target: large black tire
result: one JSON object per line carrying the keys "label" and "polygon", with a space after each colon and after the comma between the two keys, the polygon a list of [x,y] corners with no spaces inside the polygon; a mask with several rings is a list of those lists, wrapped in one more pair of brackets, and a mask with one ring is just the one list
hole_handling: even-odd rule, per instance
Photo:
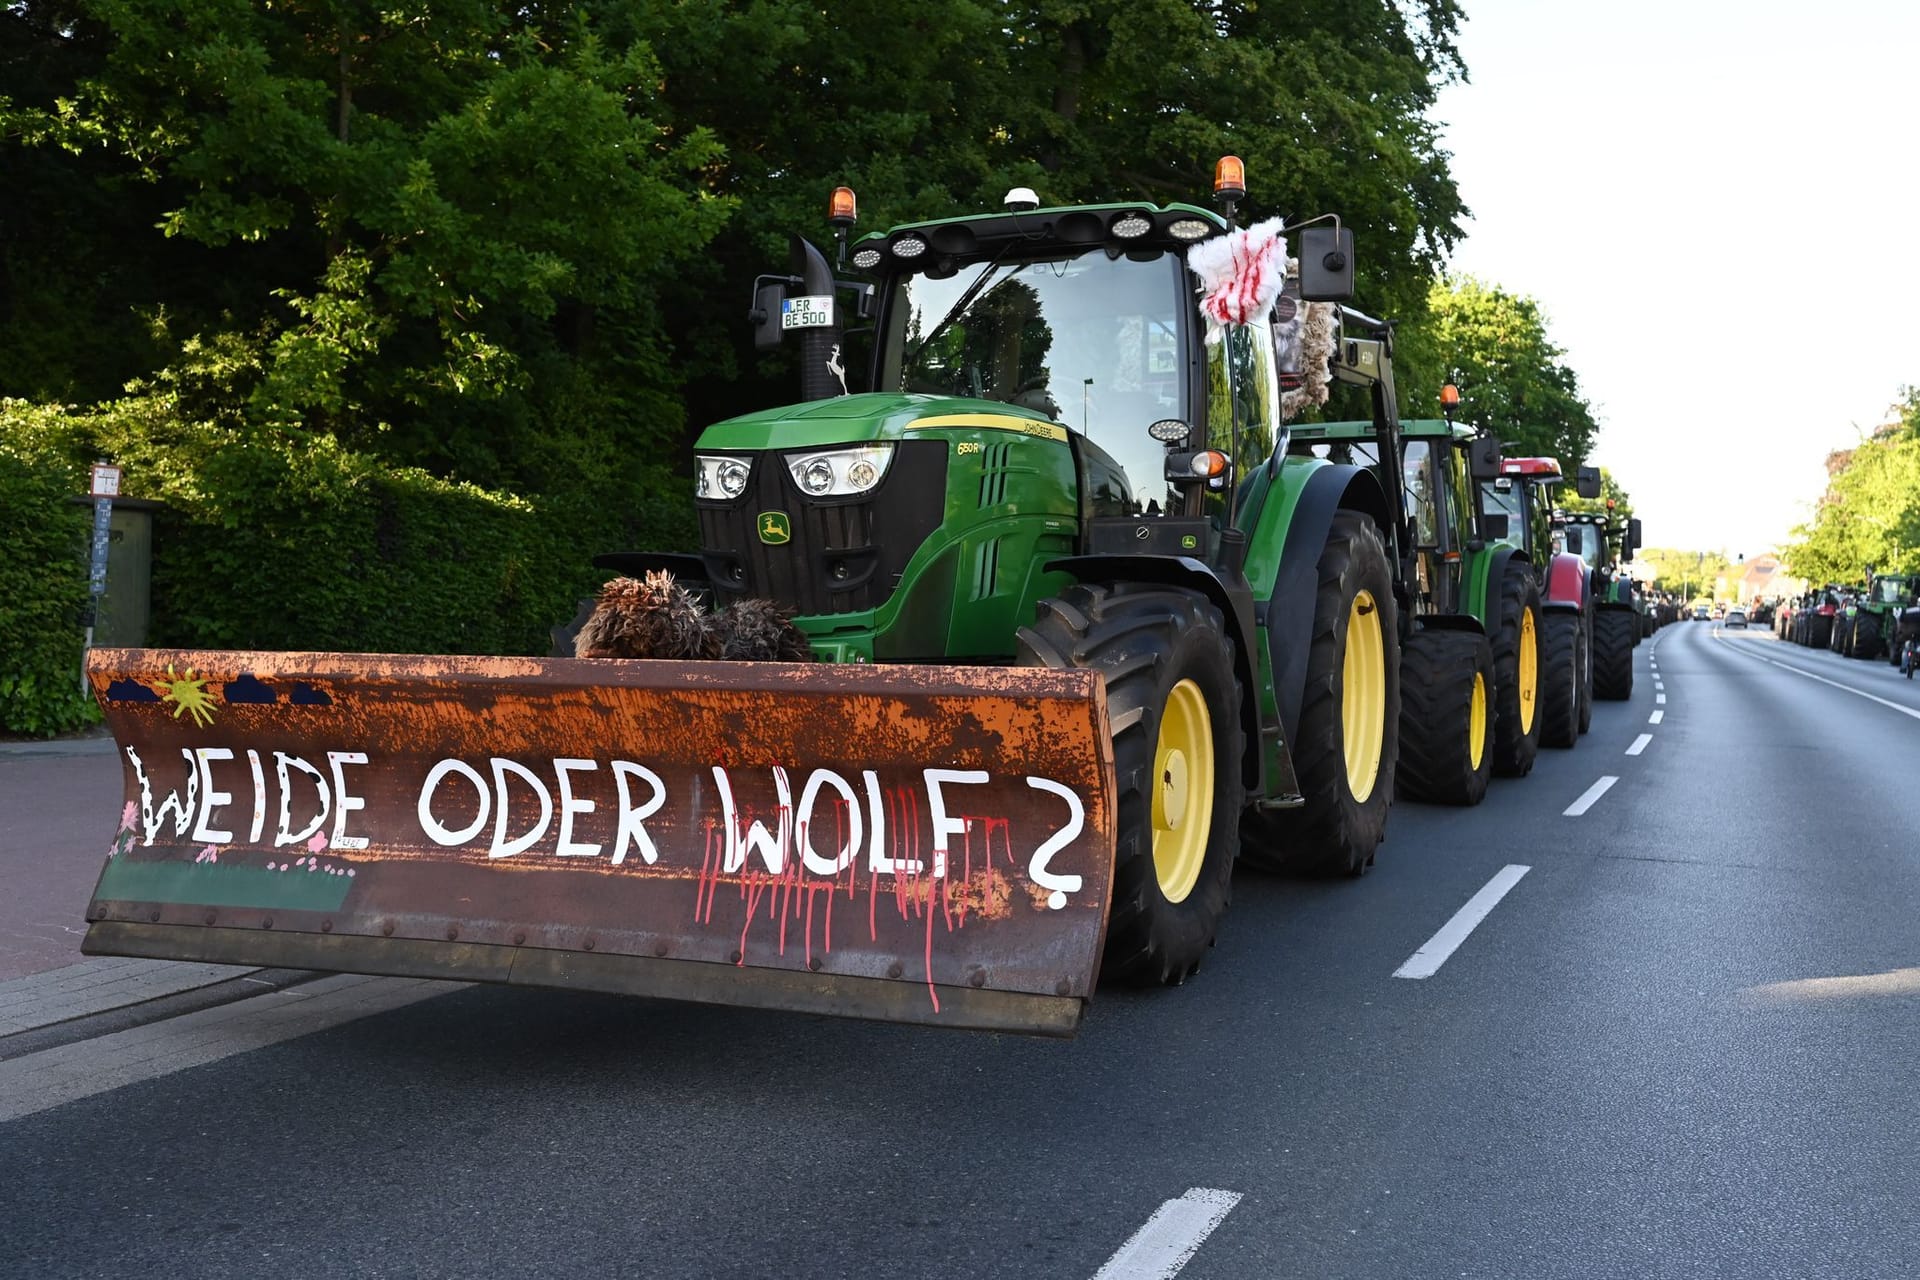
{"label": "large black tire", "polygon": [[[1218,609],[1194,591],[1131,585],[1077,585],[1039,604],[1035,623],[1017,632],[1017,658],[1022,664],[1101,671],[1105,676],[1117,785],[1114,881],[1102,977],[1134,985],[1179,983],[1196,971],[1227,908],[1244,801],[1242,699],[1232,648]],[[1207,821],[1198,858],[1168,869],[1169,884],[1155,858],[1157,832],[1165,855],[1192,829],[1181,817],[1169,818],[1155,802],[1190,779],[1194,785],[1180,806],[1188,819]],[[1180,742],[1183,724],[1207,743],[1208,760]],[[1202,785],[1203,769],[1212,775],[1211,787]]]}
{"label": "large black tire", "polygon": [[1870,660],[1879,656],[1882,648],[1882,626],[1880,618],[1876,615],[1864,612],[1857,617],[1850,637],[1849,656],[1857,659]]}
{"label": "large black tire", "polygon": [[1580,652],[1582,635],[1581,616],[1576,612],[1548,611],[1543,618],[1540,672],[1540,745],[1553,748],[1570,748],[1576,745],[1580,734]]}
{"label": "large black tire", "polygon": [[1578,661],[1580,676],[1578,719],[1578,732],[1584,735],[1590,731],[1594,700],[1593,685],[1592,624],[1592,611],[1590,607],[1582,617],[1578,642]]}
{"label": "large black tire", "polygon": [[1491,704],[1494,678],[1492,650],[1487,638],[1476,630],[1418,630],[1402,650],[1399,756],[1395,776],[1399,798],[1428,803],[1468,806],[1479,803],[1487,791],[1492,765],[1492,725]]}
{"label": "large black tire", "polygon": [[1824,648],[1829,647],[1835,620],[1832,615],[1815,614],[1810,617],[1806,633],[1802,643],[1812,648]]}
{"label": "large black tire", "polygon": [[[1242,859],[1260,868],[1323,875],[1358,876],[1372,865],[1394,791],[1400,720],[1400,653],[1397,610],[1389,561],[1376,526],[1362,514],[1338,511],[1319,559],[1314,621],[1293,758],[1305,804],[1289,810],[1250,810],[1243,825]],[[1346,675],[1350,639],[1357,673],[1367,677],[1349,699]],[[1351,726],[1358,748],[1352,769],[1348,768],[1348,710],[1365,715]],[[1358,621],[1361,634],[1350,634]]]}
{"label": "large black tire", "polygon": [[1514,558],[1507,563],[1500,587],[1496,624],[1490,634],[1495,668],[1494,771],[1499,776],[1524,777],[1532,768],[1539,747],[1542,617],[1540,594],[1529,563]]}
{"label": "large black tire", "polygon": [[1852,632],[1853,620],[1841,615],[1836,615],[1829,630],[1827,647],[1831,652],[1844,653]]}
{"label": "large black tire", "polygon": [[1636,621],[1632,613],[1618,609],[1601,609],[1595,614],[1593,637],[1594,695],[1600,700],[1623,701],[1631,698],[1633,674],[1631,634]]}

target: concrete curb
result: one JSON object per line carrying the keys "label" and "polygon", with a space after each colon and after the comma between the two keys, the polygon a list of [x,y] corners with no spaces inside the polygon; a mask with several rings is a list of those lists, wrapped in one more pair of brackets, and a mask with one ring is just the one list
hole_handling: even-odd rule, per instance
{"label": "concrete curb", "polygon": [[0,757],[14,756],[43,757],[110,755],[115,752],[115,744],[111,736],[94,737],[24,742],[0,742]]}

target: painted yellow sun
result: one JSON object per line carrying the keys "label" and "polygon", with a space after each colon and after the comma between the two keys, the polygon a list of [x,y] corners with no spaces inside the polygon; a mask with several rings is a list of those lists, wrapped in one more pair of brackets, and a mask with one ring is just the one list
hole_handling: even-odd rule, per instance
{"label": "painted yellow sun", "polygon": [[175,702],[174,718],[178,719],[183,712],[190,713],[196,724],[204,727],[213,721],[214,700],[206,690],[207,678],[195,678],[194,669],[188,668],[183,677],[177,674],[171,663],[167,668],[167,680],[162,682],[162,702]]}

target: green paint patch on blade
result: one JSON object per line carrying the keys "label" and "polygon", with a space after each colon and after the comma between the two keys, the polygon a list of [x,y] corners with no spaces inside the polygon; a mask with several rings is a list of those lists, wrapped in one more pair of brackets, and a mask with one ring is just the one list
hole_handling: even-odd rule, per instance
{"label": "green paint patch on blade", "polygon": [[353,882],[345,873],[309,872],[304,866],[283,870],[205,862],[153,861],[140,862],[117,856],[109,862],[95,890],[95,900],[217,907],[236,907],[327,912],[339,910]]}

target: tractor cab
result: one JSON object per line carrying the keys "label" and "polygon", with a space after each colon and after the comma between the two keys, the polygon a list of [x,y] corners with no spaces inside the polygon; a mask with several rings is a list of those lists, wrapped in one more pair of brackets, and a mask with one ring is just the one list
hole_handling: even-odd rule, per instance
{"label": "tractor cab", "polygon": [[1479,482],[1480,521],[1483,536],[1490,540],[1511,540],[1521,547],[1535,563],[1543,563],[1551,548],[1552,488],[1565,480],[1556,459],[1535,457],[1503,459],[1498,475]]}

